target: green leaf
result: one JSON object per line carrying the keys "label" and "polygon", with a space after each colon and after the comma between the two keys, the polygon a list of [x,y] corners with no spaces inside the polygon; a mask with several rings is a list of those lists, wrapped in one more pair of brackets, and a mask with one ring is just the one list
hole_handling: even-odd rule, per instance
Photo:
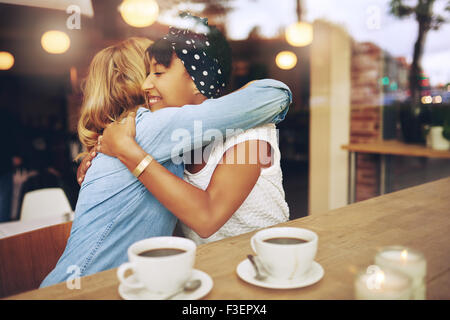
{"label": "green leaf", "polygon": [[445,126],[444,127],[443,132],[443,136],[448,140],[450,141],[450,124]]}
{"label": "green leaf", "polygon": [[402,0],[391,0],[390,5],[390,13],[394,15],[395,16],[402,18],[406,17],[414,13],[415,9],[414,7],[411,7],[403,4]]}
{"label": "green leaf", "polygon": [[446,112],[444,112],[443,117],[444,117],[443,126],[443,135],[446,139],[450,141],[450,105],[443,106],[445,110],[446,108]]}

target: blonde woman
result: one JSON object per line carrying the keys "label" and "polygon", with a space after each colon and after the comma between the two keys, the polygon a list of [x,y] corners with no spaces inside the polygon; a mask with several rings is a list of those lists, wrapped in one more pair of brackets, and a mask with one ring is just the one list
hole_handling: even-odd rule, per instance
{"label": "blonde woman", "polygon": [[[118,159],[100,153],[93,160],[81,186],[71,233],[65,250],[55,268],[42,283],[41,287],[64,281],[75,273],[79,277],[119,266],[127,260],[127,248],[133,243],[147,237],[172,235],[177,220],[146,188],[137,178],[142,171],[131,173]],[[173,150],[190,151],[193,146],[209,144],[210,140],[208,136],[198,133],[196,121],[201,120],[203,130],[216,129],[220,130],[224,136],[227,129],[245,129],[265,123],[281,121],[291,101],[291,94],[287,86],[277,81],[263,81],[255,83],[237,92],[215,99],[209,99],[198,105],[198,100],[201,96],[189,74],[185,71],[179,78],[180,90],[184,90],[182,107],[169,107],[152,112],[146,108],[138,108],[136,112],[136,142],[157,161],[173,174],[183,178],[183,164],[171,160]],[[143,40],[133,39],[99,52],[92,62],[86,83],[84,104],[79,127],[80,139],[87,148],[94,146],[99,135],[109,123],[120,120],[142,102],[142,95],[136,90],[144,81],[146,71],[143,48],[147,45]],[[172,140],[172,134],[179,129],[191,139]]]}
{"label": "blonde woman", "polygon": [[[89,150],[95,146],[98,137],[108,124],[117,120],[131,112],[136,111],[139,105],[145,104],[145,99],[141,89],[141,85],[147,76],[146,64],[143,58],[146,50],[153,42],[148,39],[134,37],[104,49],[97,53],[91,63],[88,76],[84,83],[84,96],[81,114],[78,124],[78,132],[81,143]],[[85,156],[84,152],[77,157]]]}

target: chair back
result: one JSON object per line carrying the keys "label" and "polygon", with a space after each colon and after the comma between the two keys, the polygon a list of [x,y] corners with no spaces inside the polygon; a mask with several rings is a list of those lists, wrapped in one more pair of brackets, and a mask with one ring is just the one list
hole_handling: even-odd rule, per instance
{"label": "chair back", "polygon": [[4,297],[39,288],[41,283],[48,274],[55,266],[64,251],[71,230],[72,222],[67,222],[9,237],[0,239],[0,297]]}
{"label": "chair back", "polygon": [[65,193],[61,188],[46,188],[33,191],[27,192],[24,197],[21,210],[20,219],[22,221],[26,221],[51,217],[56,216],[62,216],[70,214],[72,210],[71,206]]}

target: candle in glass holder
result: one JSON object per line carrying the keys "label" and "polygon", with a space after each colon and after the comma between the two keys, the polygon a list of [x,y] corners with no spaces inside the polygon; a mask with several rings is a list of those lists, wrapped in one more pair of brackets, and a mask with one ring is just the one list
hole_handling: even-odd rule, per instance
{"label": "candle in glass holder", "polygon": [[368,267],[366,271],[358,274],[355,281],[355,298],[358,300],[408,300],[411,298],[412,290],[412,279],[408,276],[395,270],[387,268],[381,268],[378,266],[373,265]]}
{"label": "candle in glass holder", "polygon": [[415,300],[424,300],[426,296],[425,275],[426,277],[426,261],[422,253],[411,249],[400,246],[389,246],[382,249],[375,257],[375,264],[382,268],[385,267],[391,268],[407,274],[413,280],[412,287],[413,292],[412,299]]}

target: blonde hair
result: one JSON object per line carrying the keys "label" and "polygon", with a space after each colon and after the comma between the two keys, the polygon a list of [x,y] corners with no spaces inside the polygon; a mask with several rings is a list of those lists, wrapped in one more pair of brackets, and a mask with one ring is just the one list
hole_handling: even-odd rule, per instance
{"label": "blonde hair", "polygon": [[[136,110],[138,106],[145,102],[141,86],[145,79],[148,69],[145,59],[145,53],[147,48],[152,44],[151,40],[144,38],[133,37],[114,45],[106,48],[97,53],[90,64],[88,75],[84,82],[83,89],[84,96],[82,105],[81,114],[78,124],[78,135],[81,142],[88,150],[96,145],[98,137],[109,123],[120,120],[130,112]],[[78,159],[86,154],[86,151],[77,156]]]}

